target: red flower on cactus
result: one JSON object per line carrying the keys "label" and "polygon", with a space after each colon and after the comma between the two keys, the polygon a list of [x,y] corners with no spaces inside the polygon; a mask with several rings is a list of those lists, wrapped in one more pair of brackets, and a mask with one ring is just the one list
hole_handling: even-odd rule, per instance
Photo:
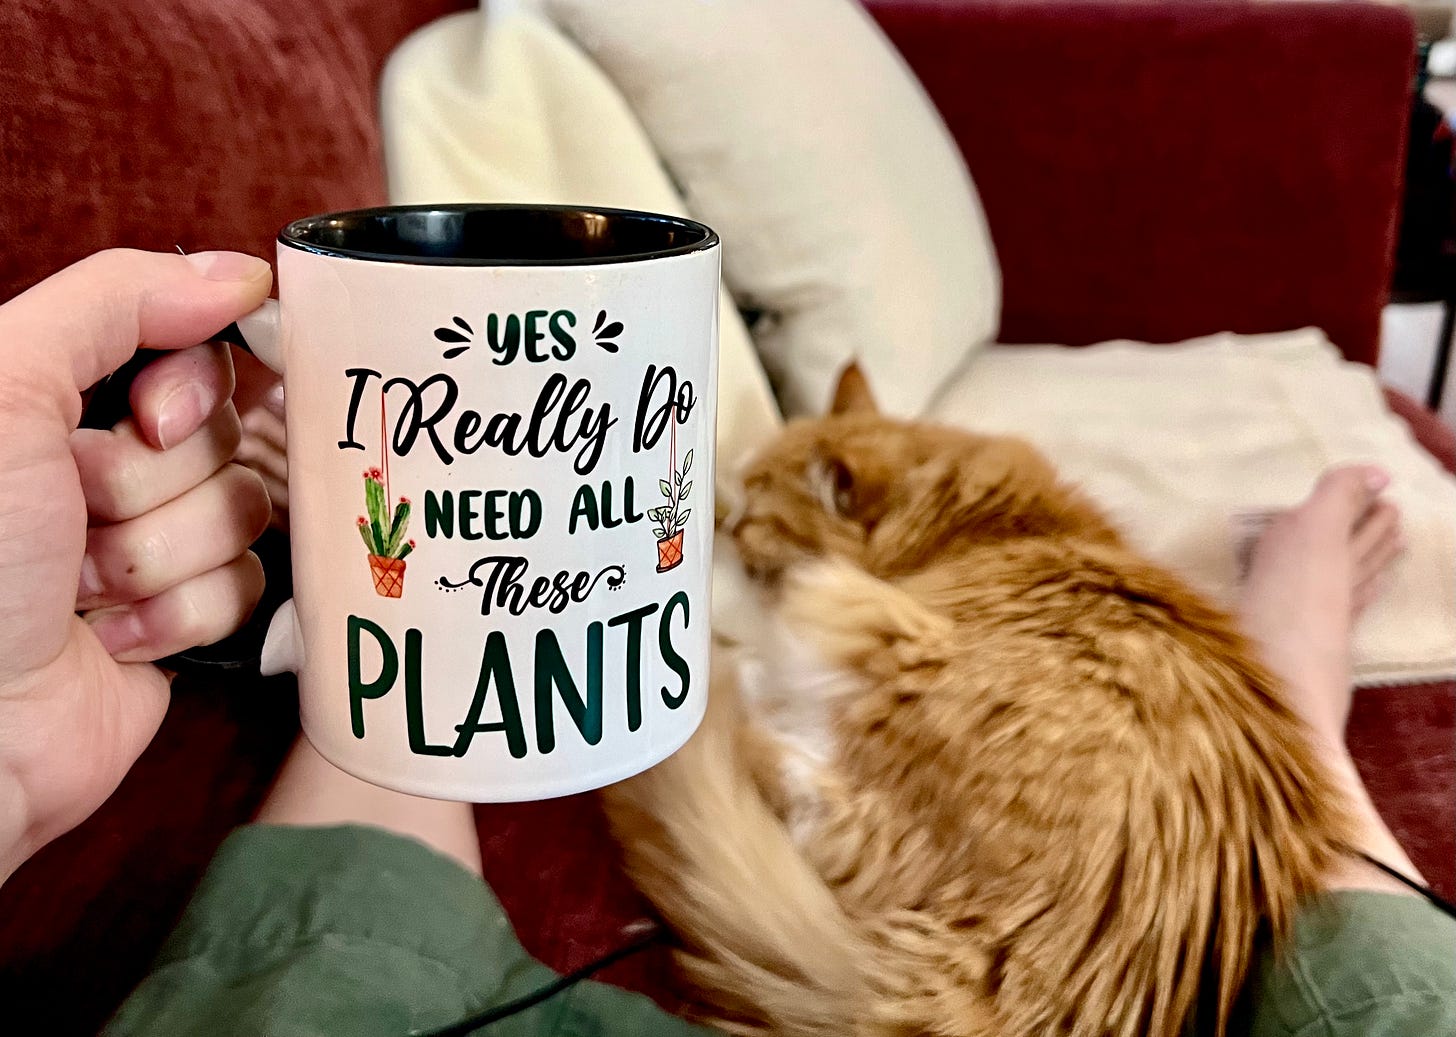
{"label": "red flower on cactus", "polygon": [[413,539],[408,540],[408,545],[412,548],[416,547],[416,541]]}
{"label": "red flower on cactus", "polygon": [[404,504],[410,504],[411,502],[409,498],[402,496],[399,499],[399,503]]}
{"label": "red flower on cactus", "polygon": [[370,468],[365,473],[366,477],[372,479],[377,480],[382,479],[382,471],[378,468]]}
{"label": "red flower on cactus", "polygon": [[359,527],[364,527],[367,523],[367,519],[363,516],[357,516],[356,522]]}

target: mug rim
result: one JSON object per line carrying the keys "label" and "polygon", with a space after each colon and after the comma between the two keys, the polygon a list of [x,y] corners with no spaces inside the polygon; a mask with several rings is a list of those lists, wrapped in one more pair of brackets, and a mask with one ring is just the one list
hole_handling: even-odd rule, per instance
{"label": "mug rim", "polygon": [[[278,232],[277,241],[280,246],[329,257],[398,264],[457,267],[573,267],[640,262],[683,256],[711,249],[721,244],[718,235],[709,226],[693,220],[644,210],[568,204],[488,203],[427,203],[423,204],[378,206],[316,214],[291,221]],[[330,221],[416,213],[463,214],[474,212],[503,212],[507,211],[590,215],[665,225],[697,235],[697,239],[669,248],[609,255],[550,258],[510,258],[413,255],[346,248],[309,241],[303,236]]]}

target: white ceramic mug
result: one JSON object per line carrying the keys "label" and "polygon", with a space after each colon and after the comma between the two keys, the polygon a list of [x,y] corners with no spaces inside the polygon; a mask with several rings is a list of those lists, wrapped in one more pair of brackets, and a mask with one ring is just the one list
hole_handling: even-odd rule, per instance
{"label": "white ceramic mug", "polygon": [[304,733],[323,756],[360,778],[408,793],[474,801],[529,800],[589,790],[643,771],[680,747],[700,723],[707,694],[717,355],[718,237],[700,223],[621,210],[533,206],[454,205],[374,209],[306,218],[288,225],[278,237],[279,302],[238,323],[250,349],[285,376],[294,597],[274,618],[263,653],[263,672],[297,671]]}

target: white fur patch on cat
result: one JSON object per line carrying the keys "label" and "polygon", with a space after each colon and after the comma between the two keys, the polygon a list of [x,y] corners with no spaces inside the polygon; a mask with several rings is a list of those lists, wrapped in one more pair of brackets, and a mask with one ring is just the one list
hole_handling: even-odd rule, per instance
{"label": "white fur patch on cat", "polygon": [[783,753],[782,775],[791,805],[786,823],[795,842],[802,846],[812,835],[822,814],[821,788],[826,781],[838,749],[832,721],[833,700],[863,690],[860,677],[829,665],[807,639],[794,630],[767,604],[756,610],[755,629],[739,643],[738,676],[745,705],[762,730],[774,736]]}

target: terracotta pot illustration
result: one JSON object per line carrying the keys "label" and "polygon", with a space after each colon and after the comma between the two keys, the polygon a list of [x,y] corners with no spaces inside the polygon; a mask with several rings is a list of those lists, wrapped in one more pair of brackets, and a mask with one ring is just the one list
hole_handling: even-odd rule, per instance
{"label": "terracotta pot illustration", "polygon": [[405,538],[412,506],[408,497],[400,497],[392,512],[388,504],[387,473],[378,468],[370,468],[363,472],[366,514],[358,516],[355,521],[357,531],[366,547],[375,591],[380,597],[401,598],[406,558],[414,549],[416,541]]}
{"label": "terracotta pot illustration", "polygon": [[394,558],[371,554],[368,559],[376,593],[382,597],[397,598],[401,597],[406,566],[405,560],[401,558]]}
{"label": "terracotta pot illustration", "polygon": [[684,536],[684,531],[680,530],[671,537],[657,542],[659,561],[657,572],[661,573],[671,570],[681,563],[683,556],[682,548]]}

